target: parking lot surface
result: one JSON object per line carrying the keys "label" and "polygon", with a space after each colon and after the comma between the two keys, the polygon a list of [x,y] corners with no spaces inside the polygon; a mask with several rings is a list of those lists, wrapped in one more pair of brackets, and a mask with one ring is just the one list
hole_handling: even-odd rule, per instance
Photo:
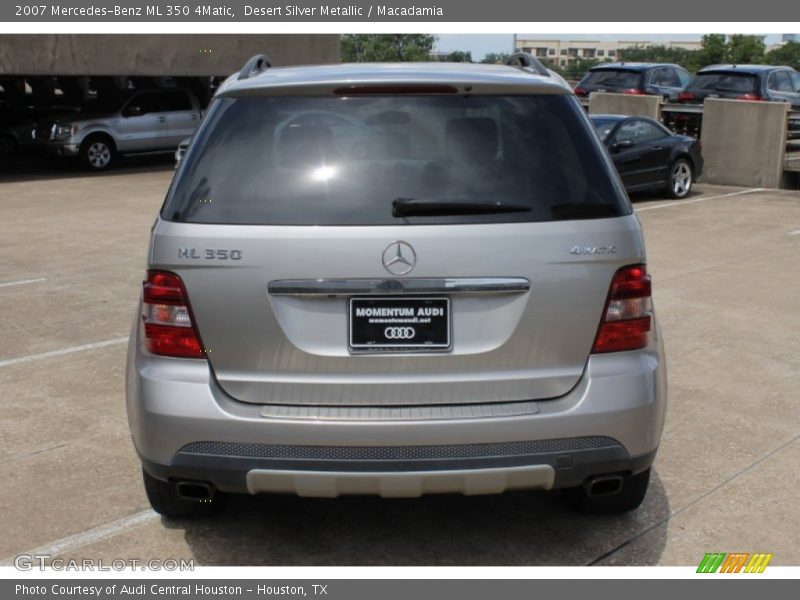
{"label": "parking lot surface", "polygon": [[0,185],[0,390],[0,507],[0,562],[33,550],[73,559],[194,558],[197,565],[696,565],[707,551],[771,552],[774,565],[800,564],[798,505],[800,485],[800,405],[797,388],[800,369],[800,288],[797,265],[800,248],[800,196],[799,192],[701,186],[685,201],[667,201],[651,195],[633,199],[646,234],[655,298],[667,347],[670,398],[665,431],[647,499],[641,509],[626,516],[596,517],[575,514],[562,505],[558,494],[530,492],[484,497],[434,496],[410,500],[384,500],[375,498],[301,499],[290,497],[236,497],[219,518],[197,521],[163,519],[149,509],[125,417],[123,380],[125,347],[144,271],[149,230],[173,174],[169,162],[155,161],[96,176],[64,170],[7,175]]}

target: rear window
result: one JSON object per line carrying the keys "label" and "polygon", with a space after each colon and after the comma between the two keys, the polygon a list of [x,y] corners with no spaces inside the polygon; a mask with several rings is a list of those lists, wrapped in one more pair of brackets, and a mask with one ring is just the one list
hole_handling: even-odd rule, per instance
{"label": "rear window", "polygon": [[[630,213],[630,206],[612,174],[613,168],[599,145],[579,104],[570,96],[441,96],[400,95],[390,96],[241,97],[217,101],[180,168],[161,214],[167,220],[194,223],[282,225],[381,225],[541,221],[612,217]],[[393,216],[392,201],[399,198],[448,201],[522,203],[531,211],[507,213]]]}
{"label": "rear window", "polygon": [[604,86],[612,87],[637,88],[641,86],[643,79],[642,73],[638,71],[607,69],[602,69],[594,71],[590,71],[581,82],[579,85]]}
{"label": "rear window", "polygon": [[692,89],[709,92],[716,91],[724,92],[751,93],[756,91],[758,80],[756,76],[742,73],[706,73],[698,75],[689,87]]}

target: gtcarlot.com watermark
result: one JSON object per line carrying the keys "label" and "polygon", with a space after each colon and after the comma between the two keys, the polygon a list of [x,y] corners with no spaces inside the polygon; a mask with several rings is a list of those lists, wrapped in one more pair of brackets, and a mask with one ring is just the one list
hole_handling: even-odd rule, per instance
{"label": "gtcarlot.com watermark", "polygon": [[155,559],[121,558],[108,560],[98,559],[71,559],[51,558],[51,554],[38,553],[36,554],[19,554],[14,559],[13,564],[16,569],[23,571],[39,570],[70,571],[115,571],[136,570],[145,571],[149,570],[156,571],[194,571],[194,560],[166,558],[162,559]]}

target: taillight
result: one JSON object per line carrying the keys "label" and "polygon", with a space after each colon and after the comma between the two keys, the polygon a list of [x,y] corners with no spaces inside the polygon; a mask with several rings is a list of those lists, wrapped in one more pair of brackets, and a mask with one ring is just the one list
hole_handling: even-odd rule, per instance
{"label": "taillight", "polygon": [[623,91],[622,93],[626,95],[646,95],[644,91],[635,88],[631,88]]}
{"label": "taillight", "polygon": [[178,275],[162,271],[148,271],[146,280],[143,285],[142,315],[145,331],[145,344],[148,351],[156,355],[187,358],[204,358],[205,356],[200,338],[193,323],[187,295],[182,281]]}
{"label": "taillight", "polygon": [[679,102],[683,102],[692,101],[697,99],[696,95],[690,92],[680,92],[677,99]]}
{"label": "taillight", "polygon": [[760,95],[749,93],[745,93],[747,94],[741,95],[736,97],[737,100],[754,101],[762,101],[765,99],[760,96]]}
{"label": "taillight", "polygon": [[579,87],[575,87],[574,91],[577,96],[586,96],[588,92],[587,91],[586,89]]}
{"label": "taillight", "polygon": [[651,292],[651,280],[644,265],[634,265],[621,268],[614,275],[609,292],[602,321],[598,330],[592,351],[594,353],[604,353],[638,349],[647,345],[651,326],[652,315]]}

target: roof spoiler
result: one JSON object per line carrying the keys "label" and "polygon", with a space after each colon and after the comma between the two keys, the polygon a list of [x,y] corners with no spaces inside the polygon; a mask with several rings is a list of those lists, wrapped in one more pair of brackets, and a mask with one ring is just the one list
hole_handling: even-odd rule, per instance
{"label": "roof spoiler", "polygon": [[520,52],[511,55],[505,60],[504,64],[508,66],[518,67],[519,68],[543,76],[550,77],[551,73],[538,59],[527,53]]}
{"label": "roof spoiler", "polygon": [[271,60],[266,54],[258,54],[249,59],[248,61],[238,74],[237,80],[243,80],[258,75],[273,66]]}

